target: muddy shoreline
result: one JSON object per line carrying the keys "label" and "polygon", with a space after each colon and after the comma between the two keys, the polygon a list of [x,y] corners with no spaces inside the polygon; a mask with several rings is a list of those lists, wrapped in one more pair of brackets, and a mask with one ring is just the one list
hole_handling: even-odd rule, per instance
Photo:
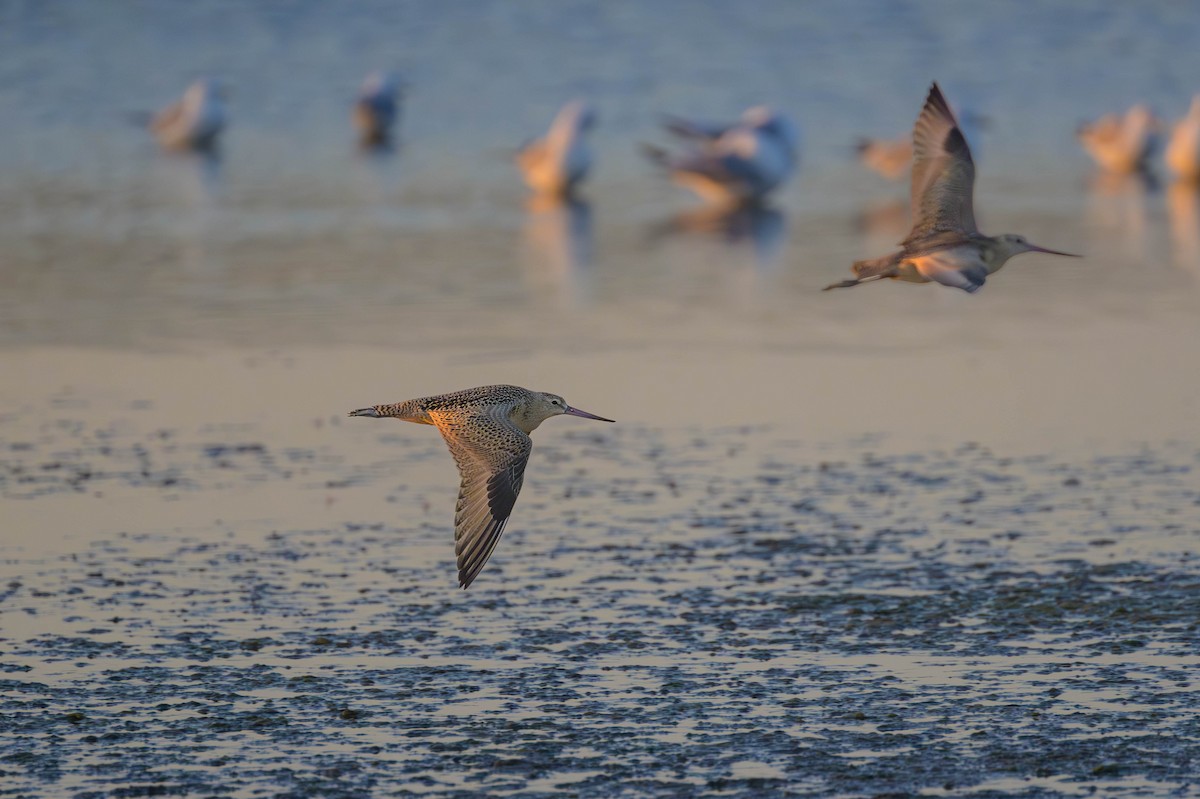
{"label": "muddy shoreline", "polygon": [[[1177,443],[1071,462],[1043,456],[1004,459],[979,446],[882,456],[865,449],[823,462],[759,429],[569,431],[538,446],[540,461],[494,562],[469,592],[454,590],[446,507],[428,507],[396,479],[445,453],[381,432],[385,468],[368,468],[347,448],[284,449],[244,428],[236,440],[113,432],[103,440],[63,425],[35,440],[5,441],[4,507],[48,505],[70,494],[142,495],[151,502],[220,502],[223,494],[287,487],[293,496],[329,496],[341,524],[305,526],[291,516],[100,536],[72,553],[26,558],[10,548],[4,564],[0,766],[4,796],[583,796],[618,795],[971,796],[1188,795],[1200,751],[1195,670],[1200,663],[1200,570],[1191,551],[1200,525],[1199,451]],[[366,504],[336,501],[343,492],[375,498]]]}

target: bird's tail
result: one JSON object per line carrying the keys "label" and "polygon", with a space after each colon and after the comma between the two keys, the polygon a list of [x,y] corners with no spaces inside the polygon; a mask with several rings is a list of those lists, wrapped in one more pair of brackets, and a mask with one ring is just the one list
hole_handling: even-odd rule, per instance
{"label": "bird's tail", "polygon": [[842,281],[827,286],[824,290],[853,287],[861,284],[895,276],[898,259],[897,252],[874,259],[857,261],[851,266],[856,278]]}

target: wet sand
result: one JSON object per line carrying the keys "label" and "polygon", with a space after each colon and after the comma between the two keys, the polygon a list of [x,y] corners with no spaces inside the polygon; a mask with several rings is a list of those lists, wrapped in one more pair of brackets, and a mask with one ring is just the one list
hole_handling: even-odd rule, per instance
{"label": "wet sand", "polygon": [[[804,437],[793,424],[701,423],[683,409],[673,425],[647,424],[630,398],[600,389],[573,402],[630,418],[610,427],[557,418],[539,429],[524,492],[498,552],[471,591],[455,590],[451,530],[456,474],[440,439],[430,428],[341,418],[342,406],[394,398],[375,386],[347,391],[342,372],[369,375],[379,350],[281,354],[260,351],[130,354],[47,351],[6,396],[0,488],[7,527],[0,608],[4,795],[122,796],[611,795],[1081,795],[1186,796],[1194,781],[1198,655],[1196,534],[1200,533],[1200,448],[1170,439],[1083,456],[998,452],[983,443],[914,448],[879,434],[848,437],[838,426]],[[544,368],[572,384],[565,356],[547,356]],[[41,377],[70,361],[71,386]],[[329,381],[311,381],[318,363],[329,363]],[[125,376],[101,388],[104,372]]]}

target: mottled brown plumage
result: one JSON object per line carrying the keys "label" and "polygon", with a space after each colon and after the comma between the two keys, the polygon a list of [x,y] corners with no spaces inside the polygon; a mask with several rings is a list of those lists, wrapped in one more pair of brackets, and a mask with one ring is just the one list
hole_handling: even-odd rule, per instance
{"label": "mottled brown plumage", "polygon": [[977,230],[973,208],[973,189],[975,170],[969,147],[953,114],[938,85],[933,83],[914,127],[911,202],[913,227],[897,252],[878,258],[855,262],[852,267],[856,278],[829,285],[826,289],[851,287],[884,278],[919,283],[936,282],[972,293],[983,286],[987,276],[999,270],[1012,256],[1025,252],[1040,252],[1059,255],[1071,255],[1031,244],[1018,234],[987,236]]}
{"label": "mottled brown plumage", "polygon": [[546,419],[556,415],[567,414],[609,422],[613,421],[571,407],[560,396],[509,385],[494,385],[356,410],[348,415],[399,419],[416,423],[436,425],[443,436],[460,471],[461,483],[455,518],[455,548],[461,588],[467,588],[483,568],[498,543],[522,486],[524,473],[532,447],[530,433]]}

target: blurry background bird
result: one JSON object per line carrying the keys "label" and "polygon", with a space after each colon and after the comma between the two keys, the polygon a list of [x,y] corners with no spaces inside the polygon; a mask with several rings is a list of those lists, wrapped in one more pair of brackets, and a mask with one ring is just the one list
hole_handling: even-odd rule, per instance
{"label": "blurry background bird", "polygon": [[1148,107],[1142,104],[1136,104],[1123,115],[1107,114],[1092,122],[1079,126],[1076,135],[1083,147],[1099,166],[1108,171],[1122,174],[1145,170],[1149,156],[1157,145],[1160,124]]}
{"label": "blurry background bird", "polygon": [[220,81],[209,78],[200,78],[191,84],[185,91],[181,99],[160,111],[150,122],[150,129],[163,148],[177,150],[209,150],[215,147],[218,137],[226,122],[225,90]]}
{"label": "blurry background bird", "polygon": [[785,182],[795,170],[799,140],[798,130],[789,117],[766,106],[756,106],[745,111],[738,122],[722,126],[669,117],[665,126],[671,132],[688,142],[688,149],[676,154],[652,145],[643,146],[647,156],[668,171],[676,183],[689,189],[707,201],[725,205],[759,202]]}
{"label": "blurry background bird", "polygon": [[1192,183],[1200,182],[1200,93],[1193,97],[1188,114],[1175,124],[1165,154],[1165,159],[1168,166],[1181,180]]}
{"label": "blurry background bird", "polygon": [[[864,166],[889,180],[898,180],[906,174],[911,162],[913,152],[911,140],[908,136],[895,139],[886,139],[866,137],[860,138],[855,146],[859,162]],[[990,118],[970,109],[964,109],[954,113],[959,122],[959,127],[972,151],[973,156],[977,161],[979,149],[978,145],[982,131],[990,125]]]}
{"label": "blurry background bird", "polygon": [[518,166],[527,185],[538,194],[563,197],[570,196],[589,172],[592,162],[592,154],[586,140],[586,133],[595,125],[596,115],[591,105],[579,98],[566,103],[556,115],[546,135],[522,146],[516,156]]}
{"label": "blurry background bird", "polygon": [[395,73],[388,71],[376,71],[369,74],[364,80],[354,105],[353,116],[354,124],[358,132],[360,144],[365,147],[386,147],[390,145],[399,116],[399,102],[403,86]]}

